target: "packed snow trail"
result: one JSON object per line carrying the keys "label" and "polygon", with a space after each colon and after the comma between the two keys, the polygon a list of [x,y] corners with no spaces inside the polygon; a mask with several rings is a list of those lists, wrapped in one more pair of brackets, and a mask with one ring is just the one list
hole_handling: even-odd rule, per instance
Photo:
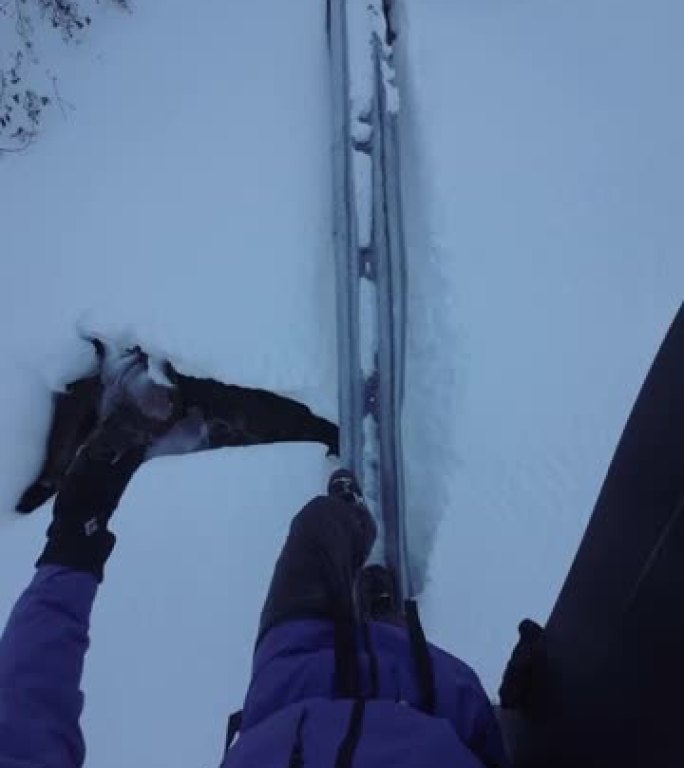
{"label": "packed snow trail", "polygon": [[406,538],[402,436],[401,427],[405,360],[405,256],[397,129],[399,102],[395,80],[388,3],[336,0],[327,2],[333,108],[333,145],[334,232],[337,272],[339,408],[343,464],[354,472],[362,487],[366,503],[381,527],[372,560],[384,562],[392,575],[400,602],[415,596]]}
{"label": "packed snow trail", "polygon": [[[0,470],[0,623],[27,582],[44,539],[49,509],[15,520],[9,512],[39,463],[49,417],[49,387],[81,374],[89,349],[78,341],[78,330],[95,331],[118,340],[143,343],[154,352],[170,356],[184,372],[273,390],[302,399],[323,415],[336,419],[334,269],[330,241],[331,222],[329,85],[323,4],[318,0],[286,5],[277,0],[254,4],[204,0],[192,6],[174,0],[160,4],[138,2],[132,16],[118,15],[93,29],[81,47],[61,49],[59,75],[63,95],[77,107],[64,122],[59,114],[29,151],[2,158],[0,165],[0,213],[4,225],[0,271],[0,353],[3,359]],[[219,763],[227,714],[240,705],[246,689],[258,616],[275,560],[294,512],[321,489],[331,468],[323,448],[313,445],[285,445],[154,460],[137,474],[112,527],[120,538],[95,610],[85,681],[88,765],[104,768],[126,765],[208,766]]]}

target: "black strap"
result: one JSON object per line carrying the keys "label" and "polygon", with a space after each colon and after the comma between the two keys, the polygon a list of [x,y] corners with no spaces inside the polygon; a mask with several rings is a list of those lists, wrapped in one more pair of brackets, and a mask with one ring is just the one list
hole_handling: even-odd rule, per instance
{"label": "black strap", "polygon": [[227,727],[225,753],[227,753],[232,746],[238,733],[240,732],[242,725],[243,712],[242,710],[234,712],[230,715]]}
{"label": "black strap", "polygon": [[374,699],[378,698],[379,692],[379,669],[377,656],[372,641],[369,623],[364,621],[362,625],[365,649],[369,659],[370,690],[368,698]]}
{"label": "black strap", "polygon": [[334,624],[335,640],[335,674],[336,694],[337,698],[358,698],[360,686],[357,659],[356,634],[356,626],[351,614],[340,614],[335,620]]}
{"label": "black strap", "polygon": [[412,653],[416,670],[419,687],[422,699],[421,709],[427,714],[434,715],[436,705],[436,689],[433,662],[420,620],[416,600],[405,600],[405,611]]}
{"label": "black strap", "polygon": [[351,768],[358,745],[361,737],[365,708],[365,700],[357,699],[354,703],[352,709],[348,729],[344,739],[340,746],[335,764],[335,768]]}
{"label": "black strap", "polygon": [[340,746],[334,768],[351,768],[356,750],[360,739],[365,708],[365,702],[360,698],[360,680],[358,664],[356,623],[354,617],[353,608],[341,609],[336,616],[334,625],[335,639],[335,663],[336,697],[344,699],[355,699],[352,709],[348,728],[345,736]]}
{"label": "black strap", "polygon": [[307,717],[307,711],[305,708],[302,712],[298,721],[293,747],[290,755],[290,759],[288,764],[288,768],[304,768],[303,738],[302,734],[304,724]]}

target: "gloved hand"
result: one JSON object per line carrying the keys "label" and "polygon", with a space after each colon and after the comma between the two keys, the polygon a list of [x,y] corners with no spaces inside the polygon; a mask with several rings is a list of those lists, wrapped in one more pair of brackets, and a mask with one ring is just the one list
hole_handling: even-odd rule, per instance
{"label": "gloved hand", "polygon": [[105,392],[100,423],[77,454],[60,485],[53,510],[53,520],[48,530],[48,542],[36,565],[56,564],[92,573],[102,582],[104,565],[113,550],[116,538],[108,529],[108,523],[120,500],[129,481],[144,459],[149,445],[167,430],[173,422],[175,411],[173,391],[155,384],[148,376],[144,358],[134,350],[119,368],[113,371],[105,383]]}

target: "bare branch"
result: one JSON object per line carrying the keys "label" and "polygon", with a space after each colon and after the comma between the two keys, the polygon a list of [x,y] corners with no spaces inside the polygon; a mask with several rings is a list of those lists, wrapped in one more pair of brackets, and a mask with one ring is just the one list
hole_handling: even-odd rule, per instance
{"label": "bare branch", "polygon": [[[41,71],[38,57],[35,48],[36,26],[42,21],[60,33],[66,43],[79,39],[81,35],[91,24],[91,18],[82,8],[82,0],[0,0],[0,18],[5,17],[13,21],[17,36],[17,50],[4,60],[0,58],[0,142],[0,153],[24,151],[38,136],[44,110],[55,104],[65,119],[74,106],[62,98],[57,79],[49,70]],[[98,4],[111,3],[123,10],[131,11],[130,0],[89,0]],[[41,91],[40,82],[46,90],[51,82],[52,92],[49,96]]]}

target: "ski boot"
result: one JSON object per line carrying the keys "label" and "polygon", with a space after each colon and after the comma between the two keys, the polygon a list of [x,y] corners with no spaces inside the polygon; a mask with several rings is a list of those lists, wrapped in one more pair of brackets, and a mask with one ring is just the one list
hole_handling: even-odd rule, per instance
{"label": "ski boot", "polygon": [[330,478],[328,485],[328,496],[347,505],[351,514],[351,518],[354,522],[359,536],[361,556],[355,564],[355,568],[361,568],[368,558],[377,537],[377,525],[365,503],[360,485],[352,473],[344,468],[334,472]]}
{"label": "ski boot", "polygon": [[362,491],[353,473],[345,469],[339,469],[334,472],[330,478],[328,485],[327,492],[329,496],[357,506],[365,506],[363,495]]}

